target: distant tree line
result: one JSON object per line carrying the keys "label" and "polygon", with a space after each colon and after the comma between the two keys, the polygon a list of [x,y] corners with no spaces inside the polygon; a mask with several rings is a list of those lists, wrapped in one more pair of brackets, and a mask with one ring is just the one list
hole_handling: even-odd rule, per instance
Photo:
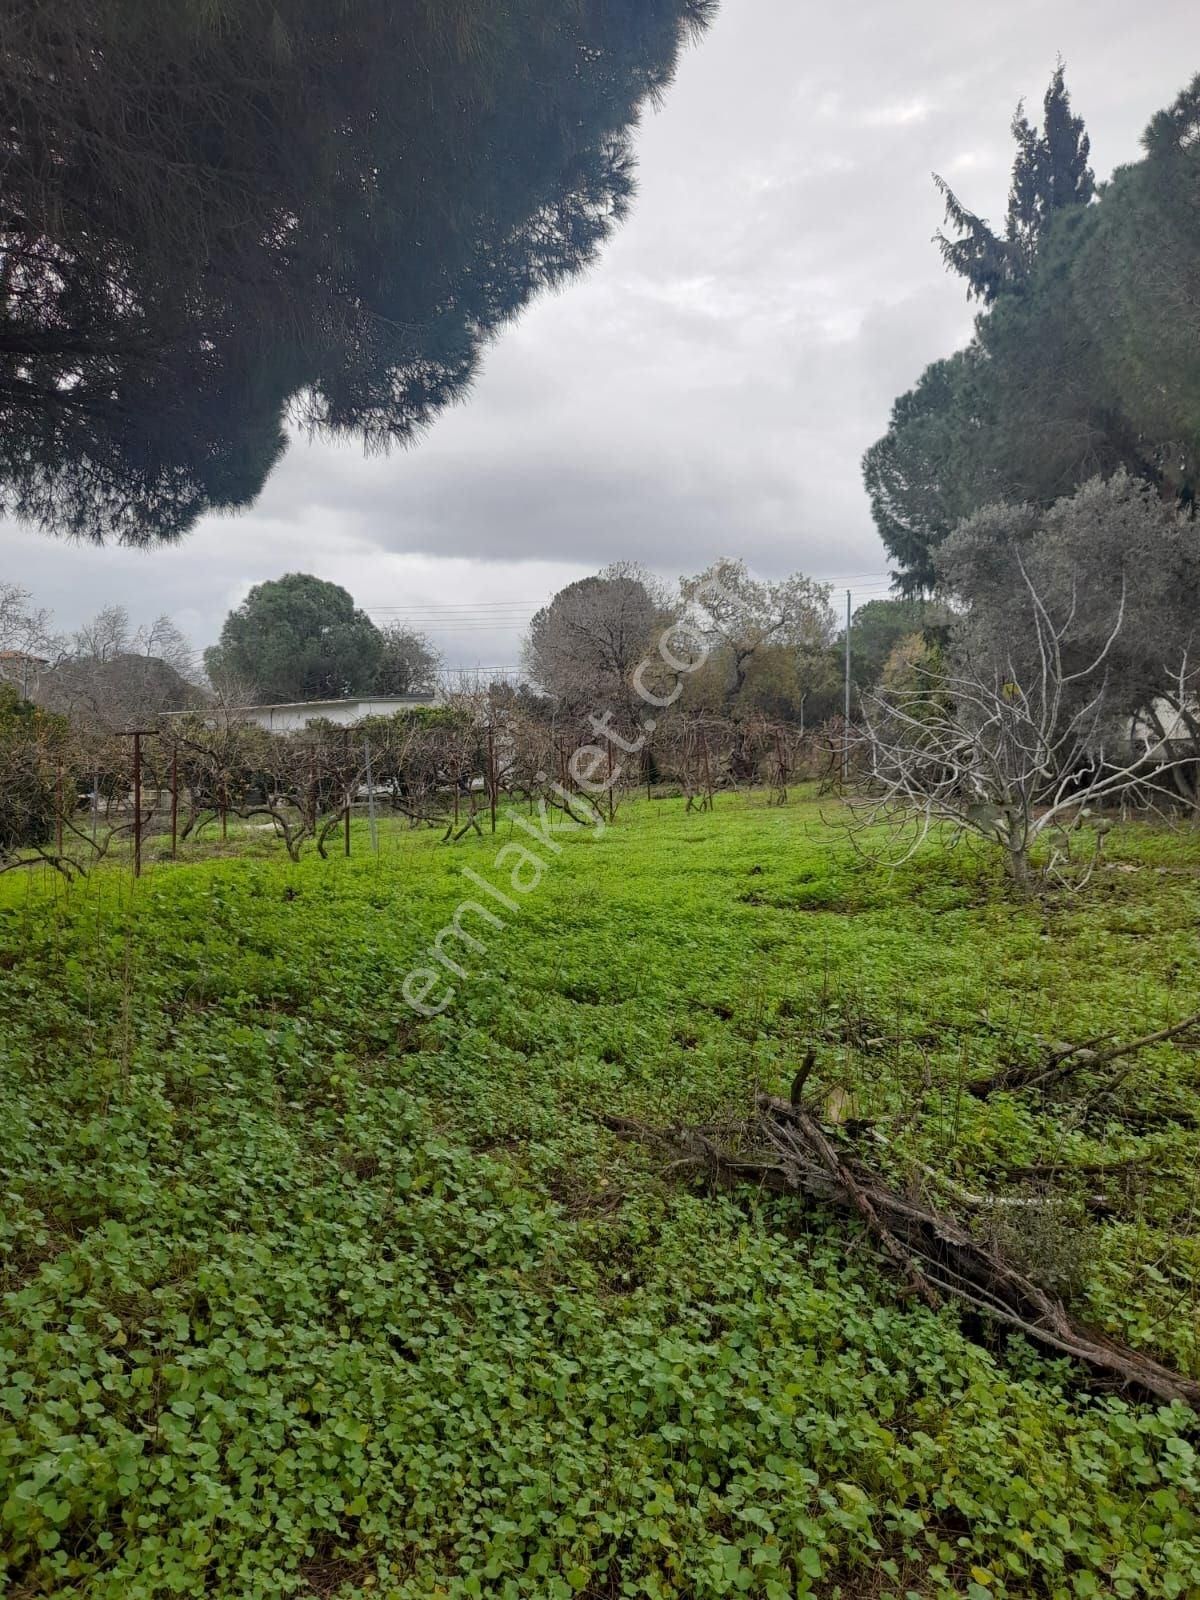
{"label": "distant tree line", "polygon": [[218,690],[226,702],[253,703],[326,699],[365,694],[392,696],[431,693],[442,667],[439,655],[422,632],[400,623],[377,627],[339,586],[308,575],[294,574],[257,586],[228,617],[219,642],[200,657],[174,621],[166,614],[135,628],[124,605],[107,606],[68,637],[55,634],[51,616],[18,584],[0,581],[0,678],[42,707],[115,730],[202,705]]}
{"label": "distant tree line", "polygon": [[162,614],[149,623],[135,627],[124,605],[107,606],[70,635],[56,634],[50,612],[38,607],[27,590],[11,582],[0,580],[0,678],[21,698],[79,722],[117,730],[201,703],[205,696],[196,656],[188,639],[169,616]]}
{"label": "distant tree line", "polygon": [[[634,679],[640,662],[648,660],[656,678],[664,675],[657,642],[665,634],[677,640],[672,650],[692,651],[700,663],[680,677],[679,709],[737,721],[765,716],[790,726],[815,728],[841,711],[844,691],[844,632],[838,629],[827,586],[798,573],[773,582],[757,580],[740,560],[720,558],[701,573],[684,577],[672,592],[635,564],[620,563],[564,588],[533,617],[524,648],[524,668],[531,681],[564,710],[579,712],[609,706],[636,721],[646,713]],[[873,686],[885,675],[894,651],[908,638],[934,632],[949,618],[946,607],[925,600],[869,601],[853,617],[851,664],[855,693]]]}

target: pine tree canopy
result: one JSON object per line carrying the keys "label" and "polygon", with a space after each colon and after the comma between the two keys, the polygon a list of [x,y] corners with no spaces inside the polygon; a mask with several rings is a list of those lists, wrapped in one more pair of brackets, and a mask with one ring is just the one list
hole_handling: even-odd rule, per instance
{"label": "pine tree canopy", "polygon": [[254,586],[240,606],[227,615],[218,644],[204,653],[208,674],[224,689],[249,693],[266,703],[285,703],[369,693],[375,689],[384,649],[384,637],[344,588],[308,574],[294,573]]}
{"label": "pine tree canopy", "polygon": [[6,0],[0,87],[0,507],[55,533],[139,545],[179,537],[204,511],[251,502],[285,448],[285,422],[383,447],[408,441],[471,382],[483,343],[533,296],[583,267],[627,207],[632,187],[631,131],[641,108],[665,89],[685,35],[705,25],[715,0],[412,0],[170,0]]}

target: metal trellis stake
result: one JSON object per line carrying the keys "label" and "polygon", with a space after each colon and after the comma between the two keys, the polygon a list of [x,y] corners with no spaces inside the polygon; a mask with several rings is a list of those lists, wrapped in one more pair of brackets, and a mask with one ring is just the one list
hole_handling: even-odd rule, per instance
{"label": "metal trellis stake", "polygon": [[156,730],[127,730],[125,735],[133,738],[133,797],[134,811],[133,834],[134,841],[133,862],[133,871],[135,878],[140,877],[142,864],[142,819],[141,796],[142,783],[141,738],[154,736]]}
{"label": "metal trellis stake", "polygon": [[368,813],[371,847],[373,854],[378,856],[379,851],[372,765],[370,741],[366,739],[364,743],[365,771],[368,793]]}

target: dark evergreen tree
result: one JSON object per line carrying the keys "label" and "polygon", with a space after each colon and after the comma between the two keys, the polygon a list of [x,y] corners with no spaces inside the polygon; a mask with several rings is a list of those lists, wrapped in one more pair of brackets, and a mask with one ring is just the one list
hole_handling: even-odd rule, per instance
{"label": "dark evergreen tree", "polygon": [[888,432],[867,451],[863,462],[864,480],[876,526],[897,567],[900,590],[908,597],[926,592],[937,582],[932,553],[960,519],[989,497],[978,480],[987,473],[979,458],[992,419],[982,353],[976,343],[948,358],[931,364],[915,387],[894,402]]}
{"label": "dark evergreen tree", "polygon": [[[936,582],[935,552],[961,518],[999,501],[1047,507],[1091,479],[1122,472],[1149,485],[1166,501],[1193,507],[1200,478],[1200,263],[1200,85],[1198,78],[1172,107],[1156,116],[1145,138],[1146,158],[1117,172],[1093,206],[1073,203],[1045,210],[1019,292],[1001,292],[977,320],[975,338],[966,349],[932,365],[912,391],[896,400],[888,431],[864,457],[864,475],[877,527],[895,562],[902,592],[923,593]],[[1079,164],[1069,158],[1071,120],[1051,88],[1055,126],[1069,128],[1044,144],[1040,169],[1054,176],[1046,191],[1068,192]]]}
{"label": "dark evergreen tree", "polygon": [[933,178],[946,202],[946,220],[959,233],[955,238],[939,232],[937,239],[947,265],[967,280],[968,295],[989,304],[1005,293],[1022,289],[1029,281],[1041,238],[1051,218],[1060,211],[1089,203],[1095,196],[1095,178],[1088,164],[1090,144],[1082,119],[1073,115],[1061,62],[1044,96],[1044,121],[1040,131],[1033,127],[1019,105],[1010,129],[1017,146],[1004,231],[998,235],[987,222],[966,208],[942,177]]}
{"label": "dark evergreen tree", "polygon": [[295,573],[254,586],[243,603],[226,618],[218,644],[205,653],[205,664],[215,684],[247,690],[266,703],[285,703],[370,693],[375,689],[384,648],[383,636],[344,588],[310,575]]}
{"label": "dark evergreen tree", "polygon": [[714,0],[470,0],[416,6],[385,0],[220,0],[131,5],[128,0],[5,0],[0,88],[0,509],[77,538],[146,544],[180,535],[206,510],[250,502],[285,447],[284,419],[381,447],[411,439],[472,380],[483,343],[536,293],[581,269],[627,206],[632,186],[631,130],[643,105],[666,87],[684,34],[706,22]]}
{"label": "dark evergreen tree", "polygon": [[1194,506],[1200,478],[1200,184],[1200,79],[1199,75],[1171,106],[1154,117],[1143,140],[1147,158],[1117,172],[1095,212],[1094,224],[1070,264],[1071,287],[1083,333],[1096,352],[1100,387],[1108,407],[1126,416],[1134,447],[1124,461],[1130,470],[1154,483],[1164,495]]}

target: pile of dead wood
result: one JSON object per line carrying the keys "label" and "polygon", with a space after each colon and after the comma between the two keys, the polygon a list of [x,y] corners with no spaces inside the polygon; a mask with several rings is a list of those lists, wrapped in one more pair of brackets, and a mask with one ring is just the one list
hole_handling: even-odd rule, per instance
{"label": "pile of dead wood", "polygon": [[[877,1152],[888,1143],[876,1129],[824,1124],[803,1093],[813,1064],[811,1053],[795,1080],[790,1101],[760,1095],[750,1120],[732,1127],[655,1129],[623,1117],[605,1117],[606,1124],[621,1135],[653,1144],[671,1154],[671,1171],[689,1170],[720,1186],[741,1185],[808,1196],[860,1219],[910,1294],[936,1309],[947,1299],[962,1302],[1048,1351],[1069,1356],[1086,1365],[1106,1386],[1124,1388],[1164,1401],[1182,1400],[1200,1411],[1200,1383],[1072,1319],[1063,1302],[1005,1259],[986,1230],[930,1203],[927,1189],[939,1187],[964,1210],[983,1216],[991,1205],[1032,1203],[972,1195],[955,1182],[922,1168],[928,1182],[910,1186],[916,1194],[896,1188],[864,1154],[864,1145]],[[1154,1036],[1160,1039],[1181,1030],[1173,1029]]]}

